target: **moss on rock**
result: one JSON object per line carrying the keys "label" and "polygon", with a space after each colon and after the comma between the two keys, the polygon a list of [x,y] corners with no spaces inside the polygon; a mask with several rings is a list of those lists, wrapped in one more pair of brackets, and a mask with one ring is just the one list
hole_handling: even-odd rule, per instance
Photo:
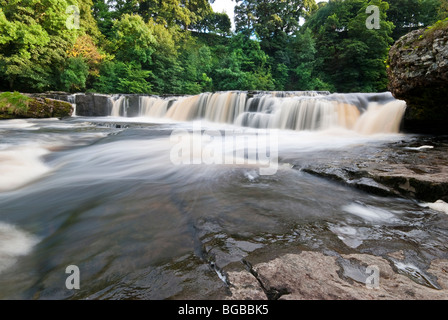
{"label": "moss on rock", "polygon": [[63,101],[56,100],[45,98],[30,98],[26,103],[27,107],[25,112],[19,111],[15,111],[11,112],[11,108],[4,108],[0,109],[0,119],[30,118],[59,118],[70,117],[73,112],[73,107],[70,103]]}
{"label": "moss on rock", "polygon": [[448,69],[448,19],[437,23],[431,27],[414,31],[400,38],[390,50],[388,63],[389,89],[397,99],[405,100],[408,106],[404,121],[412,122],[418,126],[418,122],[423,123],[432,123],[433,129],[439,127],[444,130],[448,130],[446,124],[448,120]]}

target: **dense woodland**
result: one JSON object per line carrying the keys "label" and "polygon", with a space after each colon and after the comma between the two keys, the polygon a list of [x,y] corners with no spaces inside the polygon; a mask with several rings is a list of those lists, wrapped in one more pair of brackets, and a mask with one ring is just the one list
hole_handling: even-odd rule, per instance
{"label": "dense woodland", "polygon": [[[448,7],[447,0],[335,0],[317,3],[313,0],[237,0],[235,11],[235,30],[231,30],[231,20],[226,14],[213,11],[208,0],[0,0],[0,91],[42,92],[53,91],[115,93],[194,94],[207,91],[240,90],[323,90],[342,92],[377,92],[387,90],[387,56],[390,46],[401,36],[412,30],[422,28],[447,17]],[[366,28],[366,9],[370,4],[380,7],[380,29]],[[73,11],[66,9],[75,4],[80,10],[79,28],[67,28],[67,22],[74,17]]]}

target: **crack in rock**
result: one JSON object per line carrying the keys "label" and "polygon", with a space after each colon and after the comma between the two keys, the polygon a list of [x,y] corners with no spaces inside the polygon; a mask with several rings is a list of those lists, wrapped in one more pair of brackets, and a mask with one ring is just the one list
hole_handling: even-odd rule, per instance
{"label": "crack in rock", "polygon": [[[268,299],[297,300],[411,300],[448,300],[448,260],[442,259],[435,259],[428,270],[436,278],[440,285],[440,289],[432,288],[417,283],[406,276],[396,272],[388,261],[381,257],[367,254],[343,254],[339,256],[329,256],[319,252],[304,251],[299,254],[286,254],[270,261],[252,265],[246,260],[242,261],[247,268],[242,271],[234,271],[229,273],[231,295],[228,299],[264,300]],[[379,270],[379,286],[373,289],[368,287],[364,282],[367,275],[364,271],[364,266],[376,266]]]}

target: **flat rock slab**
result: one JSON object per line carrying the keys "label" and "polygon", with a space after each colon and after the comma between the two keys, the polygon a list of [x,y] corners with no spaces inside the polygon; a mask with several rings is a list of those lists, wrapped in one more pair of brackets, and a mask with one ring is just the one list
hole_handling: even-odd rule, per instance
{"label": "flat rock slab", "polygon": [[[433,286],[419,284],[392,267],[391,262],[381,257],[365,254],[350,254],[338,256],[326,255],[322,253],[310,251],[304,251],[299,254],[286,254],[267,262],[258,263],[247,270],[227,272],[231,294],[229,299],[242,300],[282,299],[289,300],[443,300],[448,299],[448,260],[438,259],[433,261],[426,273],[431,275]],[[373,280],[374,270],[378,270],[379,277]]]}
{"label": "flat rock slab", "polygon": [[360,146],[348,150],[323,153],[322,158],[317,156],[313,159],[291,160],[295,167],[307,173],[341,182],[364,191],[382,196],[401,196],[427,202],[434,202],[438,200],[448,201],[448,141],[446,137],[436,138],[418,138],[414,141],[392,143],[381,147],[366,147]]}

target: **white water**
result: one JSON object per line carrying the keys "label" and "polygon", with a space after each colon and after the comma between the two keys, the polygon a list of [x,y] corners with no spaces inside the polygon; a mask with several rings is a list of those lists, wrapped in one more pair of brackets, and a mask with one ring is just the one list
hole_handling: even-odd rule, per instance
{"label": "white water", "polygon": [[350,204],[343,207],[342,209],[347,212],[351,214],[355,215],[367,221],[374,222],[391,222],[394,218],[394,214],[386,210],[374,207],[357,204],[353,203],[355,204]]}
{"label": "white water", "polygon": [[427,203],[426,206],[434,210],[448,214],[448,203],[447,203],[442,200],[439,200],[433,203]]}
{"label": "white water", "polygon": [[125,117],[127,116],[127,109],[129,105],[126,96],[119,96],[114,102],[113,100],[113,105],[111,113],[111,116],[116,117],[120,117],[121,115]]}
{"label": "white water", "polygon": [[[174,121],[185,122],[201,119],[215,123],[222,123],[231,124],[242,127],[304,131],[320,131],[335,128],[343,128],[359,134],[368,135],[380,133],[398,133],[403,115],[406,109],[405,101],[395,100],[389,93],[375,94],[335,94],[331,95],[315,92],[272,92],[260,93],[250,97],[248,92],[230,92],[204,93],[199,95],[165,99],[157,97],[141,96],[138,113],[139,117],[145,117],[163,119],[170,119]],[[114,97],[111,117],[127,116],[127,111],[130,107],[127,96]]]}
{"label": "white water", "polygon": [[[89,143],[93,139],[104,137],[108,134],[99,132],[80,132],[65,134],[64,130],[76,128],[82,129],[91,127],[92,124],[80,122],[75,125],[61,122],[57,119],[29,119],[27,120],[5,120],[0,122],[0,192],[7,192],[21,188],[49,174],[54,168],[45,162],[44,157],[56,151],[72,146],[81,146]],[[43,129],[51,131],[38,132]],[[32,134],[28,136],[25,132],[31,132]],[[52,130],[60,131],[53,134]]]}
{"label": "white water", "polygon": [[34,180],[50,171],[50,168],[45,165],[40,158],[50,152],[43,148],[36,146],[20,146],[18,147],[8,147],[0,151],[0,171],[1,175],[0,184],[0,192],[3,191],[12,190],[20,187]]}
{"label": "white water", "polygon": [[30,234],[17,228],[13,225],[8,224],[0,222],[0,274],[4,271],[13,266],[16,262],[19,257],[24,256],[30,253],[32,249],[39,241],[37,238]]}
{"label": "white water", "polygon": [[141,105],[140,114],[145,117],[149,117],[162,118],[167,113],[169,101],[153,97],[140,97],[140,103]]}
{"label": "white water", "polygon": [[[296,244],[318,251],[327,250],[345,252],[347,247],[356,252],[393,252],[402,249],[411,256],[426,257],[440,257],[447,241],[447,214],[438,214],[409,200],[378,197],[301,172],[301,164],[316,160],[331,164],[337,156],[349,156],[366,151],[372,155],[384,150],[383,144],[409,139],[404,134],[363,134],[352,129],[359,118],[355,112],[354,122],[350,122],[352,107],[339,107],[346,124],[319,130],[268,130],[239,126],[234,123],[206,121],[207,111],[211,119],[231,119],[231,113],[226,113],[227,105],[238,104],[243,95],[235,96],[228,104],[224,99],[210,108],[210,96],[182,100],[142,98],[140,117],[83,118],[56,120],[1,121],[0,136],[0,153],[28,149],[36,151],[28,156],[19,155],[27,161],[35,160],[29,169],[35,170],[42,166],[52,168],[16,189],[0,193],[0,263],[0,298],[81,299],[166,298],[207,298],[226,278],[223,272],[229,264],[240,261],[254,250],[274,244],[273,249]],[[260,141],[258,134],[268,132],[278,139],[279,162],[276,175],[263,175],[259,169],[266,165],[258,161],[246,161],[245,152],[250,153]],[[314,97],[274,97],[262,96],[259,100],[244,104],[245,111],[264,110],[268,119],[276,101],[310,99]],[[64,271],[68,264],[78,264],[85,277],[81,291],[66,291]],[[190,113],[201,115],[200,119],[183,122],[162,115],[166,106],[167,112],[177,103],[180,116],[181,105],[188,102],[194,107]],[[182,154],[191,165],[175,165],[170,156],[175,145],[189,151]],[[198,248],[206,248],[211,262],[200,259]],[[204,155],[219,155],[211,165],[204,161]],[[210,266],[215,266],[216,275],[207,271]],[[358,110],[369,110],[370,101]],[[174,131],[180,140],[171,140]],[[4,153],[3,165],[9,161]],[[330,99],[322,105],[334,104]],[[23,164],[16,177],[27,165]]]}

